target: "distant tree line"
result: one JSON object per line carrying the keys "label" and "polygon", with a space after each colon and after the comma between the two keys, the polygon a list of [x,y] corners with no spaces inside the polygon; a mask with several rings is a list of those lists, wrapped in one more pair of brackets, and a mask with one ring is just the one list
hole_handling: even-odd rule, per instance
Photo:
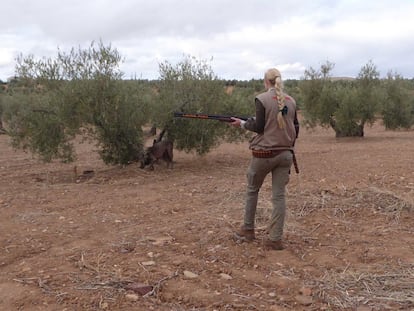
{"label": "distant tree line", "polygon": [[[20,55],[16,61],[16,77],[0,90],[0,131],[10,134],[12,146],[31,151],[45,161],[56,159],[69,162],[76,158],[73,145],[74,138],[79,137],[95,144],[103,161],[109,164],[126,164],[137,161],[142,155],[144,147],[144,129],[150,126],[164,130],[165,136],[172,140],[176,149],[203,155],[224,141],[243,141],[250,134],[215,121],[177,119],[173,117],[173,111],[238,115],[255,115],[254,96],[264,90],[263,79],[244,81],[219,79],[206,61],[187,56],[175,65],[165,61],[159,65],[159,80],[125,80],[119,68],[123,60],[118,51],[110,45],[93,42],[87,49],[72,49],[69,53],[58,51],[56,58],[37,59],[32,55],[26,56]],[[334,63],[327,62],[317,69],[310,68],[305,71],[303,80],[284,80],[285,91],[295,98],[304,116],[304,124],[311,127],[319,125],[333,128],[337,136],[364,136],[364,127],[381,118],[385,128],[392,130],[401,128],[408,129],[414,125],[414,82],[391,72],[382,80],[376,67],[371,61],[364,65],[355,79],[343,80],[333,79]]]}
{"label": "distant tree line", "polygon": [[300,81],[301,101],[302,99],[306,124],[312,127],[318,125],[332,128],[335,132],[337,137],[364,136],[364,128],[366,124],[372,125],[377,119],[381,118],[386,129],[393,130],[401,128],[410,129],[414,123],[414,104],[413,81],[407,80],[395,73],[389,72],[385,79],[379,79],[380,74],[375,65],[371,61],[362,67],[356,79],[336,79],[332,78],[333,63],[327,62],[318,69],[309,68],[305,71],[304,79]]}

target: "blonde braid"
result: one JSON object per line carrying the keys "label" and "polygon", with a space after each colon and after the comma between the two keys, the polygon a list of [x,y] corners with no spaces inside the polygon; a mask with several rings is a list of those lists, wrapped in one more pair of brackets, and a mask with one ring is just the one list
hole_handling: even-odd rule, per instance
{"label": "blonde braid", "polygon": [[283,110],[285,107],[285,97],[283,91],[283,87],[281,77],[277,77],[276,80],[275,86],[276,98],[277,98],[279,111],[277,115],[277,119],[279,127],[283,129],[284,127],[285,129],[285,121],[283,117]]}
{"label": "blonde braid", "polygon": [[267,71],[265,75],[265,79],[269,81],[271,85],[275,87],[276,98],[278,103],[278,106],[277,121],[280,128],[285,128],[285,121],[283,117],[283,112],[286,106],[285,105],[285,97],[283,91],[283,85],[280,72],[277,69],[273,68]]}

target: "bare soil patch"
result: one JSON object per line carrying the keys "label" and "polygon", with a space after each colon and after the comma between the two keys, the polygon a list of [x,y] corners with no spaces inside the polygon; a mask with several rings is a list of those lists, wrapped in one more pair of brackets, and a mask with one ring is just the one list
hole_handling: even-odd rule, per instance
{"label": "bare soil patch", "polygon": [[261,242],[266,236],[266,226],[270,211],[270,179],[266,180],[261,192],[258,213],[258,240],[249,244],[237,244],[230,238],[242,221],[246,171],[250,157],[247,144],[223,144],[204,158],[175,151],[175,169],[167,169],[162,161],[153,171],[141,170],[136,164],[125,167],[110,167],[103,164],[91,145],[79,144],[77,148],[79,159],[73,164],[52,163],[44,164],[24,152],[12,150],[7,135],[0,136],[0,310],[383,310],[390,309],[413,310],[414,303],[414,131],[387,132],[379,123],[371,128],[366,128],[366,138],[335,139],[333,131],[320,128],[310,131],[303,128],[296,147],[301,174],[292,173],[288,189],[288,214],[285,231],[285,251],[264,251]]}

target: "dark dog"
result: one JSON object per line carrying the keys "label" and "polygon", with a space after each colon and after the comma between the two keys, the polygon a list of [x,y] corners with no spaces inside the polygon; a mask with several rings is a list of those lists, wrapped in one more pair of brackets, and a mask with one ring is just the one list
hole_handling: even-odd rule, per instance
{"label": "dark dog", "polygon": [[147,164],[152,171],[154,168],[153,164],[159,160],[159,159],[163,159],[167,164],[167,168],[173,168],[173,143],[168,140],[163,140],[158,142],[154,139],[153,146],[147,148],[142,159],[140,168],[144,168]]}

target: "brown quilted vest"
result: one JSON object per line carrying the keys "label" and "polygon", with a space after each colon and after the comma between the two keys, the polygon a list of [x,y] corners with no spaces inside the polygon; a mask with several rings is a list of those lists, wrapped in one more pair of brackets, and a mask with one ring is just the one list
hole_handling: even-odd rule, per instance
{"label": "brown quilted vest", "polygon": [[296,138],[296,133],[294,123],[296,108],[296,103],[293,98],[286,94],[285,95],[285,104],[287,107],[287,113],[284,117],[286,125],[283,129],[279,128],[277,121],[277,114],[279,110],[278,103],[276,97],[275,89],[271,88],[266,92],[260,94],[256,97],[263,105],[265,109],[265,125],[263,134],[258,134],[250,141],[250,149],[259,150],[293,150],[294,142]]}

